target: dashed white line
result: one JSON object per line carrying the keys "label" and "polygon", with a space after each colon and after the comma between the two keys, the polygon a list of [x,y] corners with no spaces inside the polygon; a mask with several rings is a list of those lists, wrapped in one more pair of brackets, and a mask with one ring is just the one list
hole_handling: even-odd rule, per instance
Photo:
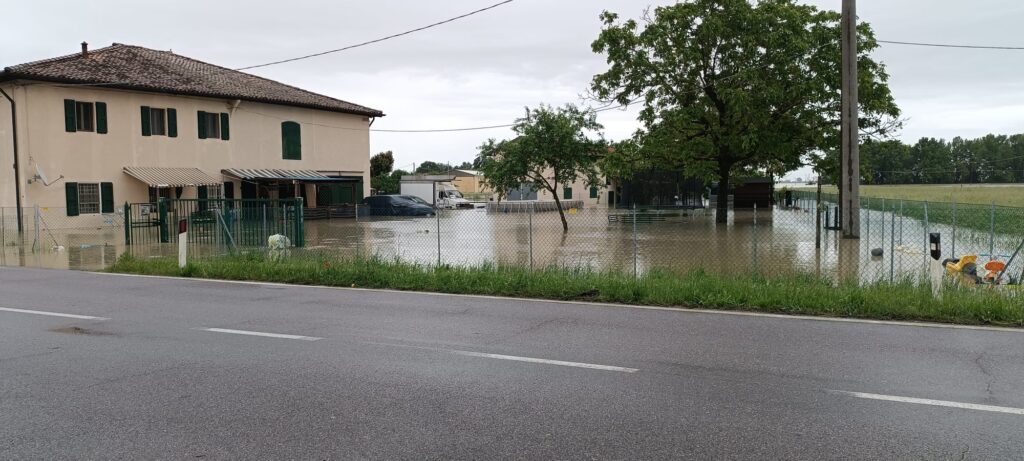
{"label": "dashed white line", "polygon": [[638,369],[632,368],[567,361],[554,360],[516,356],[456,350],[448,350],[448,352],[458,355],[515,361],[572,367],[621,372],[632,373],[639,371]]}
{"label": "dashed white line", "polygon": [[310,341],[316,341],[324,338],[307,336],[284,334],[231,329],[215,328],[201,328],[198,330],[212,332],[264,337],[283,339],[288,339]]}
{"label": "dashed white line", "polygon": [[864,399],[887,401],[935,406],[965,409],[971,410],[1002,413],[1024,416],[1024,409],[1020,408],[976,404],[961,402],[928,399],[888,395],[867,393],[846,391],[830,391],[839,394]]}
{"label": "dashed white line", "polygon": [[7,312],[38,315],[86,320],[109,320],[109,318],[92,316],[74,314],[70,314],[53,312],[32,310],[10,308],[0,307],[0,311]]}

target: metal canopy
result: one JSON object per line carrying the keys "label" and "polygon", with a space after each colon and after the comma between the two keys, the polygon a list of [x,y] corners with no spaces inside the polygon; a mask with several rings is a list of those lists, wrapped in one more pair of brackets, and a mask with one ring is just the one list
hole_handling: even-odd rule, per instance
{"label": "metal canopy", "polygon": [[362,180],[362,177],[353,176],[331,177],[314,170],[295,170],[273,169],[246,169],[232,168],[222,170],[222,174],[243,180],[260,181],[289,181],[312,182],[356,182]]}
{"label": "metal canopy", "polygon": [[151,187],[170,187],[201,186],[220,185],[221,181],[218,180],[197,168],[146,167],[123,167],[123,171],[127,174]]}

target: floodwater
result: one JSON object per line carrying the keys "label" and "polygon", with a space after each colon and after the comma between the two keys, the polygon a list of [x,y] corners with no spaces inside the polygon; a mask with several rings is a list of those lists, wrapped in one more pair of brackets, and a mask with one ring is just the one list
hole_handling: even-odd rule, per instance
{"label": "floodwater", "polygon": [[[741,210],[730,213],[729,225],[716,225],[712,210],[638,212],[635,224],[631,210],[584,209],[567,214],[568,232],[563,233],[558,213],[489,213],[484,210],[449,210],[436,217],[338,219],[306,222],[306,248],[296,251],[344,256],[374,256],[423,264],[474,265],[493,263],[538,268],[553,266],[644,274],[653,270],[684,272],[700,269],[719,274],[737,274],[755,271],[767,275],[803,273],[868,282],[920,277],[927,273],[926,232],[942,232],[944,255],[988,254],[990,249],[1005,262],[1020,243],[1020,237],[1002,236],[960,228],[954,233],[951,226],[929,225],[914,219],[871,210],[862,210],[861,240],[842,240],[836,231],[822,230],[820,248],[816,248],[815,215],[808,208],[776,209],[768,211]],[[31,239],[24,245],[5,245],[0,253],[0,264],[69,269],[100,270],[110,266],[125,249],[122,229],[53,232],[33,252]],[[134,246],[131,251],[141,256],[176,254],[175,245]],[[191,245],[191,254],[206,255],[227,252],[227,247]],[[1010,268],[1018,274],[1024,267],[1024,254]],[[872,257],[871,249],[881,249],[882,257]]]}

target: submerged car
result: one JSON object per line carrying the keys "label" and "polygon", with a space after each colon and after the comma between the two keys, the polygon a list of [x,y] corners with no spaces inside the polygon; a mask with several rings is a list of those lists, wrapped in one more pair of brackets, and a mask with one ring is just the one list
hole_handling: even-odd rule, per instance
{"label": "submerged car", "polygon": [[382,216],[431,216],[435,214],[435,210],[430,206],[426,204],[420,203],[404,196],[392,195],[378,195],[364,198],[362,202],[369,210],[369,215]]}

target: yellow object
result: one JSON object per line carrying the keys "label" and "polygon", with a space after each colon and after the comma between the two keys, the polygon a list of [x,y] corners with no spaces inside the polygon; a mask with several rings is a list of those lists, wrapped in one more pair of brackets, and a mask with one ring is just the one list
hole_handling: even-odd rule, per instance
{"label": "yellow object", "polygon": [[961,257],[958,262],[954,263],[951,262],[946,264],[946,269],[949,274],[955,274],[960,273],[967,264],[976,263],[978,256],[976,255],[966,255]]}
{"label": "yellow object", "polygon": [[577,214],[577,208],[570,208],[568,213],[574,215]]}

